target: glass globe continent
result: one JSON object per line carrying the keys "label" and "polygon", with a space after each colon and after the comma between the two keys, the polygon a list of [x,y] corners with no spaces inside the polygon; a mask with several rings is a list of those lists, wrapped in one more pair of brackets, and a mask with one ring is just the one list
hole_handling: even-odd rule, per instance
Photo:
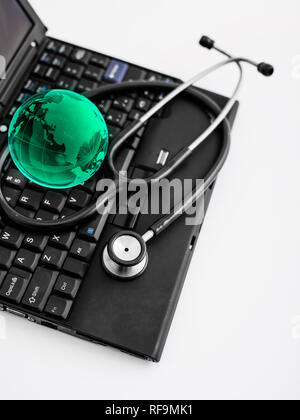
{"label": "glass globe continent", "polygon": [[63,90],[54,90],[38,94],[30,98],[16,111],[9,128],[9,147],[12,158],[18,169],[28,178],[38,184],[49,188],[58,189],[70,188],[85,182],[99,170],[105,158],[108,148],[108,133],[106,124],[103,117],[97,107],[85,97],[74,92]]}

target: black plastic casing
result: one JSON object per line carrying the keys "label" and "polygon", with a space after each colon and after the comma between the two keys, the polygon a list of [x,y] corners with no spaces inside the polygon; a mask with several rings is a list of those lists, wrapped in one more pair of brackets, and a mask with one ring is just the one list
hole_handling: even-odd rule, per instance
{"label": "black plastic casing", "polygon": [[[0,300],[0,308],[16,310],[20,316],[30,317],[30,320],[92,342],[111,346],[130,354],[156,362],[160,360],[180,295],[202,225],[194,226],[186,226],[186,219],[184,215],[157,238],[147,244],[149,259],[148,267],[140,278],[130,281],[119,281],[111,278],[102,267],[102,252],[111,237],[123,228],[108,222],[105,227],[96,252],[67,321],[58,321],[51,317],[38,314]],[[137,168],[154,172],[161,168],[156,165],[158,153],[163,149],[170,151],[170,159],[182,148],[188,146],[210,123],[212,117],[208,111],[199,109],[199,104],[189,100],[182,96],[171,104],[164,112],[160,119],[154,117],[147,128],[140,146],[130,169]],[[172,178],[187,179],[203,179],[211,167],[220,151],[221,141],[221,130],[216,130],[175,173]],[[135,230],[142,235],[153,222],[159,219],[160,215],[142,215],[139,219]],[[32,15],[36,22],[35,33],[40,36],[46,28]],[[210,93],[222,108],[226,102],[226,98]],[[213,190],[213,186],[205,194],[205,208],[207,209]],[[19,78],[9,89],[12,97],[20,82]],[[237,103],[228,120],[233,123],[238,107]],[[25,82],[27,68],[24,69],[22,82]],[[48,38],[44,37],[41,43],[47,42]],[[0,103],[2,98],[0,89]]]}

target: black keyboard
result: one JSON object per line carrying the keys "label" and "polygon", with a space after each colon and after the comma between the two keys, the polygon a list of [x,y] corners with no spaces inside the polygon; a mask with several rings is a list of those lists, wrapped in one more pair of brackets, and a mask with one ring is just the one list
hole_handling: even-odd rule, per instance
{"label": "black keyboard", "polygon": [[[46,235],[33,232],[24,232],[0,217],[0,299],[6,304],[0,304],[0,309],[5,310],[11,305],[20,307],[20,314],[25,314],[27,309],[34,313],[44,314],[54,318],[63,320],[67,319],[84,280],[103,229],[103,222],[100,215],[96,215],[93,219],[69,231]],[[34,94],[56,88],[72,90],[81,93],[89,91],[107,83],[113,83],[136,80],[171,80],[167,77],[114,59],[55,40],[50,40],[35,65],[7,115],[10,119],[21,104]],[[7,201],[23,215],[40,220],[55,220],[66,217],[85,207],[97,198],[96,186],[101,171],[84,184],[72,189],[55,191],[41,187],[27,180],[9,160],[1,177],[4,195]],[[163,96],[163,92],[158,95],[146,90],[141,95],[133,94],[105,99],[96,104],[107,122],[110,140],[132,121],[138,118]],[[130,164],[142,139],[144,128],[129,143],[124,157],[123,170],[130,169]],[[110,222],[121,225],[117,215]],[[130,227],[134,227],[132,219]]]}

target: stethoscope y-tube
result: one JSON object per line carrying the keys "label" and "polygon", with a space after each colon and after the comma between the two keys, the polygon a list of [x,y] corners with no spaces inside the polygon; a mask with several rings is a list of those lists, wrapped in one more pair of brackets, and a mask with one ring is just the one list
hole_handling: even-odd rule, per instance
{"label": "stethoscope y-tube", "polygon": [[[275,70],[271,65],[264,63],[258,64],[251,60],[239,57],[235,58],[215,45],[214,41],[207,37],[201,37],[200,45],[209,49],[214,49],[227,57],[225,61],[218,63],[196,75],[188,81],[181,84],[161,82],[130,82],[104,86],[86,94],[87,98],[94,102],[106,96],[141,90],[162,90],[169,93],[158,103],[139,119],[131,124],[117,136],[110,147],[107,158],[107,164],[113,178],[118,184],[117,193],[129,181],[133,188],[140,185],[140,180],[130,180],[118,171],[115,165],[117,154],[128,140],[132,136],[151,118],[177,96],[182,93],[199,102],[199,107],[204,105],[217,116],[210,126],[196,139],[187,147],[182,149],[171,159],[154,175],[144,180],[148,183],[157,182],[169,176],[221,125],[222,133],[222,148],[218,158],[209,172],[203,184],[195,189],[191,195],[179,205],[174,207],[170,215],[164,216],[147,230],[143,236],[127,232],[113,238],[104,251],[103,261],[105,269],[117,277],[126,278],[136,277],[144,271],[147,264],[147,258],[145,254],[146,244],[149,240],[158,235],[166,229],[199,199],[215,181],[225,162],[229,152],[231,131],[227,117],[235,104],[243,81],[243,70],[242,63],[246,63],[256,67],[259,72],[265,76],[271,76]],[[54,231],[66,230],[82,222],[104,207],[107,202],[112,198],[110,192],[105,193],[93,204],[71,216],[53,221],[42,221],[31,219],[22,215],[10,206],[4,197],[0,185],[0,207],[10,221],[19,225],[26,229],[32,229],[42,231]],[[239,79],[230,99],[222,110],[215,101],[199,90],[192,87],[198,81],[229,64],[236,64],[239,71]],[[0,173],[2,171],[9,153],[9,148],[5,148],[0,157]],[[137,256],[139,250],[144,253]],[[115,246],[110,245],[113,241]]]}

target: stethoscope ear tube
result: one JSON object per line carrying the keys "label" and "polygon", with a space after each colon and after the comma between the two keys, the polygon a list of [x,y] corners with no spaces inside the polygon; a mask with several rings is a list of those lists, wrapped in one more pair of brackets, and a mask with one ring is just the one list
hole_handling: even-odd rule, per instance
{"label": "stethoscope ear tube", "polygon": [[[11,222],[28,230],[50,232],[54,230],[58,232],[71,228],[75,225],[82,223],[87,219],[95,214],[97,210],[103,206],[109,197],[105,194],[96,202],[72,215],[65,218],[52,221],[42,221],[29,218],[19,213],[11,207],[4,197],[0,186],[0,205],[2,212]],[[90,98],[95,101],[101,97],[114,93],[150,89],[172,91],[181,85],[177,83],[154,82],[131,82],[118,85],[106,86],[99,89],[92,94],[86,95]],[[134,122],[121,133],[111,145],[108,155],[107,162],[108,169],[111,171],[113,178],[118,179],[120,175],[114,165],[114,157],[128,138],[137,130],[142,126],[141,122]],[[146,179],[146,182],[157,181],[166,177],[173,173],[176,168],[180,166],[183,161],[187,159],[192,152],[190,148],[184,148],[159,171],[153,177]],[[217,103],[200,90],[191,87],[186,89],[184,94],[198,101],[200,106],[205,106],[216,115],[220,112],[220,108]],[[220,162],[224,162],[227,156],[229,147],[228,123],[226,119],[223,123],[223,145],[220,157],[210,172],[214,176],[209,176],[210,185],[216,179],[217,175],[221,168]],[[0,172],[2,172],[9,154],[8,147],[5,147],[0,156]],[[140,185],[139,181],[125,179],[133,184]],[[165,229],[153,229],[156,235]],[[169,226],[173,218],[169,218],[168,223],[164,226]]]}
{"label": "stethoscope ear tube", "polygon": [[[230,143],[230,128],[227,117],[234,105],[243,79],[243,70],[241,63],[247,63],[255,67],[265,76],[271,76],[275,70],[270,64],[264,63],[258,64],[251,60],[239,57],[235,58],[226,52],[215,46],[215,42],[207,37],[201,39],[201,45],[207,48],[214,49],[227,57],[227,60],[216,64],[196,75],[188,81],[180,84],[161,82],[129,82],[112,85],[107,85],[86,94],[86,97],[94,101],[107,95],[121,94],[122,92],[152,89],[159,89],[170,93],[137,121],[133,123],[115,139],[111,147],[108,156],[108,165],[116,181],[119,175],[114,163],[114,158],[117,152],[127,139],[136,132],[139,128],[168,103],[182,93],[196,98],[202,105],[206,105],[217,116],[214,122],[187,148],[179,151],[178,155],[154,176],[146,180],[147,182],[159,180],[170,175],[223,121],[223,147],[219,157],[208,175],[203,188],[196,190],[189,201],[189,205],[203,194],[206,190],[215,180],[225,161],[228,154]],[[53,221],[41,221],[28,218],[19,213],[8,204],[3,195],[0,184],[0,206],[2,211],[12,223],[19,225],[28,230],[57,231],[68,229],[94,215],[109,199],[105,193],[98,202],[93,204],[73,215]],[[237,65],[240,75],[235,91],[222,111],[215,102],[201,91],[194,89],[192,85],[217,70],[232,63]],[[163,218],[148,231],[156,235],[166,229],[180,214],[180,209],[175,208],[172,215]],[[0,156],[0,172],[2,173],[9,152],[7,146]],[[181,210],[186,209],[182,206]]]}

